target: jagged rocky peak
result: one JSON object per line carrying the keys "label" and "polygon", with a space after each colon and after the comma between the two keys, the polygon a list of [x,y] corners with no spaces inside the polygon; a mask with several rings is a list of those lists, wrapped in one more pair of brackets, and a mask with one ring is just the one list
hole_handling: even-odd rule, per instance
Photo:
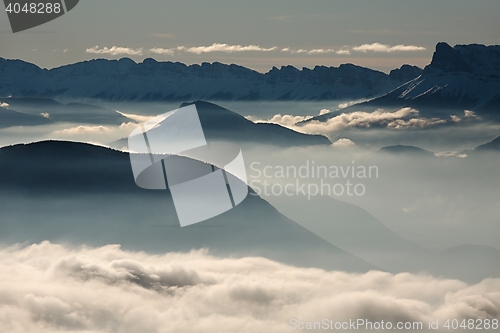
{"label": "jagged rocky peak", "polygon": [[436,50],[433,55],[432,61],[430,65],[426,67],[426,70],[441,70],[445,72],[465,72],[476,75],[483,75],[495,77],[500,77],[500,45],[496,45],[488,46],[476,44],[464,45],[457,45],[453,47],[446,43],[441,42],[436,45]]}

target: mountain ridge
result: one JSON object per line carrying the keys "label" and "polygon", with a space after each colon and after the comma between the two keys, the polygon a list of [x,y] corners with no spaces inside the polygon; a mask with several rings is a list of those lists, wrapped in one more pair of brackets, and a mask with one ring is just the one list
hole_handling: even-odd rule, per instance
{"label": "mountain ridge", "polygon": [[390,74],[351,64],[343,64],[338,67],[316,66],[312,69],[306,68],[298,69],[292,66],[273,67],[269,72],[261,73],[236,64],[227,65],[217,62],[188,65],[178,62],[159,62],[150,58],[138,63],[128,58],[116,60],[95,59],[50,69],[43,69],[33,64],[19,60],[8,60],[0,57],[0,96],[25,96],[75,98],[95,98],[114,101],[175,101],[200,99],[215,100],[330,100],[351,98],[355,99],[375,97],[399,86],[418,69],[405,66]]}
{"label": "mountain ridge", "polygon": [[[301,146],[321,146],[330,145],[331,141],[325,136],[316,134],[309,134],[301,133],[277,124],[261,123],[255,123],[249,120],[237,113],[213,103],[205,101],[199,101],[185,102],[178,106],[181,108],[190,105],[195,105],[197,109],[198,114],[205,136],[208,141],[216,141],[220,140],[242,144],[257,143],[284,147]],[[116,149],[128,148],[128,138],[122,138],[108,144]]]}
{"label": "mountain ridge", "polygon": [[0,208],[2,215],[0,222],[0,242],[11,244],[22,242],[40,242],[44,240],[101,246],[107,244],[121,244],[124,248],[159,253],[207,248],[214,254],[237,256],[260,256],[298,266],[364,272],[376,267],[328,242],[282,215],[271,205],[253,192],[241,203],[227,212],[198,224],[180,228],[170,191],[144,190],[135,184],[130,163],[129,154],[104,147],[81,143],[62,141],[42,141],[28,144],[19,144],[0,148]]}
{"label": "mountain ridge", "polygon": [[498,120],[500,116],[500,45],[492,45],[488,46],[477,44],[451,46],[441,41],[436,47],[431,63],[416,77],[383,95],[364,102],[358,103],[333,113],[316,116],[302,122],[305,123],[317,120],[323,122],[339,114],[338,112],[347,113],[359,111],[372,112],[378,109],[383,109],[387,111],[395,111],[399,109],[408,107],[419,111],[419,115],[427,117],[438,117],[450,121],[450,117],[465,113],[465,111],[472,111],[481,116]]}

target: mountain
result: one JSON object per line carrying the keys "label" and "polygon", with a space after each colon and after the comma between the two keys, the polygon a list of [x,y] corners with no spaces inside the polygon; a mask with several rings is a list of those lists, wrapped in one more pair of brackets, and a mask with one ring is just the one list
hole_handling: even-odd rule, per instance
{"label": "mountain", "polygon": [[479,152],[498,151],[496,152],[500,151],[500,137],[497,137],[497,138],[489,142],[479,146],[474,149],[474,151]]}
{"label": "mountain", "polygon": [[0,128],[5,128],[15,126],[29,126],[44,125],[52,123],[50,120],[39,115],[37,116],[15,111],[11,109],[9,104],[4,102],[0,102],[0,119]]}
{"label": "mountain", "polygon": [[404,155],[408,156],[421,158],[430,157],[435,157],[434,153],[415,146],[399,145],[395,145],[393,146],[387,146],[380,149],[379,151],[383,153],[387,153],[395,155]]}
{"label": "mountain", "polygon": [[47,141],[0,148],[0,243],[9,244],[20,242],[39,242],[45,240],[97,246],[111,243],[121,244],[124,248],[159,253],[171,251],[189,251],[193,249],[208,248],[211,254],[226,256],[261,256],[293,265],[364,272],[376,267],[338,248],[282,215],[271,205],[259,197],[252,191],[243,202],[230,211],[201,223],[181,228],[173,205],[172,198],[169,191],[144,190],[135,185],[128,154],[106,148],[86,144],[57,141]]}
{"label": "mountain", "polygon": [[305,196],[286,196],[270,198],[271,203],[283,214],[328,241],[384,270],[394,273],[406,272],[419,273],[423,272],[448,278],[459,279],[467,282],[476,283],[486,278],[493,277],[500,277],[500,251],[490,246],[478,245],[462,245],[450,248],[444,251],[430,250],[402,237],[379,221],[372,215],[360,207],[337,200],[327,196],[314,196],[309,199]]}
{"label": "mountain", "polygon": [[316,100],[373,98],[397,87],[404,83],[415,70],[404,67],[399,71],[388,75],[382,72],[350,64],[344,64],[337,67],[316,66],[312,69],[304,68],[300,70],[292,66],[274,67],[267,73],[261,73],[235,64],[227,65],[216,62],[188,65],[177,62],[158,62],[150,58],[136,64],[132,59],[108,60],[100,59],[81,62],[52,69],[42,69],[33,64],[18,60],[8,60],[0,57],[0,96],[28,97],[93,98],[114,101],[145,101],[226,100]]}
{"label": "mountain", "polygon": [[[283,147],[298,146],[325,145],[331,144],[328,138],[322,135],[313,135],[300,133],[277,124],[263,123],[255,123],[238,114],[227,109],[212,103],[204,101],[193,101],[195,102],[183,103],[179,107],[184,107],[192,104],[196,105],[200,121],[202,126],[207,140],[214,141],[221,140],[241,143],[239,144],[257,143],[281,146]],[[110,143],[110,146],[120,149],[128,146],[128,139],[126,138]]]}
{"label": "mountain", "polygon": [[425,111],[434,108],[463,111],[471,110],[481,114],[499,113],[500,109],[500,45],[488,46],[475,44],[467,45],[457,45],[453,47],[445,43],[438,43],[431,62],[424,70],[421,75],[385,95],[365,103],[361,106],[384,107],[410,107]]}
{"label": "mountain", "polygon": [[259,142],[284,146],[307,145],[327,145],[331,144],[330,140],[326,137],[322,135],[315,135],[300,133],[277,124],[263,123],[255,123],[236,113],[212,103],[204,101],[196,101],[188,103],[182,103],[180,107],[191,105],[196,105],[201,124],[208,139],[216,140],[219,139],[240,142]]}
{"label": "mountain", "polygon": [[44,97],[8,97],[0,99],[0,103],[6,103],[10,107],[26,114],[38,117],[45,115],[44,119],[53,122],[66,122],[96,124],[120,124],[131,120],[113,110],[93,105],[72,102],[65,104],[50,98]]}
{"label": "mountain", "polygon": [[430,251],[408,240],[401,237],[395,232],[386,226],[365,210],[357,206],[334,199],[328,196],[316,196],[309,198],[297,195],[289,197],[273,197],[268,200],[282,213],[316,234],[350,252],[386,270],[395,272],[420,270],[422,266],[423,257],[428,255]]}
{"label": "mountain", "polygon": [[[395,111],[405,107],[409,107],[418,110],[420,116],[429,117],[438,117],[445,120],[449,124],[456,123],[450,116],[460,116],[464,120],[473,119],[476,115],[467,111],[472,111],[481,116],[497,118],[500,116],[500,45],[488,46],[475,44],[451,46],[445,43],[438,43],[431,62],[418,76],[384,95],[371,100],[353,105],[341,110],[342,114],[359,111],[372,112],[378,109],[383,109],[387,111]],[[338,111],[318,116],[302,122],[320,121],[324,122],[338,115]],[[404,75],[405,72],[412,72],[411,68],[403,66],[400,70],[391,72],[392,76],[409,77]],[[419,72],[415,68],[415,73]]]}
{"label": "mountain", "polygon": [[[491,141],[480,145],[472,149],[467,149],[461,152],[461,153],[471,157],[479,157],[483,155],[485,155],[489,153],[496,153],[500,152],[500,137],[497,137]],[[492,155],[487,155],[490,156]]]}
{"label": "mountain", "polygon": [[434,269],[435,275],[448,276],[469,276],[469,281],[480,281],[486,277],[500,277],[500,250],[491,246],[468,244],[453,247],[439,253],[436,258],[438,263]]}
{"label": "mountain", "polygon": [[402,82],[407,82],[417,77],[422,74],[423,70],[423,69],[417,66],[407,65],[409,64],[405,64],[400,67],[401,68],[391,70],[389,74],[391,77]]}

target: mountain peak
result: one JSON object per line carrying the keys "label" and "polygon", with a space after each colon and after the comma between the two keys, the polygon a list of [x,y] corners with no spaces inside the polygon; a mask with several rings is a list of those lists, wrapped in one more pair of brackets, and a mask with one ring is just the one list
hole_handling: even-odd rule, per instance
{"label": "mountain peak", "polygon": [[447,72],[464,72],[476,75],[485,75],[489,76],[493,75],[500,76],[500,45],[494,45],[488,46],[479,44],[461,45],[457,45],[453,47],[443,41],[436,45],[436,51],[435,51],[430,65],[426,67],[427,70],[438,69]]}

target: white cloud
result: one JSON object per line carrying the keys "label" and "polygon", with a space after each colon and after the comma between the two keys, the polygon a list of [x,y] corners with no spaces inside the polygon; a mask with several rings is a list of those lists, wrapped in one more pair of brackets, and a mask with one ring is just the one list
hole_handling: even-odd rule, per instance
{"label": "white cloud", "polygon": [[359,274],[292,267],[260,258],[223,259],[210,256],[204,251],[150,255],[143,252],[127,252],[114,245],[97,248],[70,248],[45,242],[24,248],[19,246],[0,250],[0,332],[72,332],[81,331],[97,333],[112,332],[274,332],[290,332],[290,319],[296,318],[301,321],[317,321],[326,318],[338,321],[361,318],[372,321],[421,321],[425,324],[430,320],[439,320],[442,325],[446,319],[500,318],[500,279],[489,279],[471,286],[459,281],[405,273],[395,275],[378,271]]}
{"label": "white cloud", "polygon": [[341,55],[349,55],[350,53],[350,51],[346,49],[342,49],[338,50],[334,49],[313,49],[306,52],[309,54],[329,54],[333,53]]}
{"label": "white cloud", "polygon": [[[252,117],[247,117],[247,119],[257,122],[276,123],[300,132],[310,134],[322,134],[328,136],[336,132],[350,128],[369,128],[373,126],[382,126],[387,128],[400,130],[405,129],[411,129],[424,128],[447,123],[446,120],[438,118],[429,118],[419,117],[418,110],[407,107],[394,111],[386,111],[382,109],[378,109],[372,112],[359,111],[348,113],[342,113],[332,117],[324,121],[313,120],[299,125],[300,122],[311,119],[313,116],[301,116],[276,114],[271,119],[259,119]],[[319,114],[319,116],[330,112],[326,109],[322,109]],[[347,107],[349,103],[339,104],[339,107]]]}
{"label": "white cloud", "polygon": [[145,122],[155,117],[156,116],[146,116],[133,114],[129,114],[121,112],[116,110],[117,113],[123,116],[132,120],[140,123]]}
{"label": "white cloud", "polygon": [[58,139],[76,141],[97,143],[102,144],[106,144],[112,141],[126,137],[139,125],[133,122],[129,122],[116,126],[90,125],[83,125],[54,131],[50,136],[51,139]]}
{"label": "white cloud", "polygon": [[324,122],[321,122],[314,120],[305,124],[300,127],[301,131],[309,133],[320,133],[325,134],[352,127],[357,127],[368,128],[376,124],[385,125],[396,120],[414,115],[418,115],[418,111],[410,108],[404,108],[394,112],[390,112],[379,109],[372,112],[368,112],[358,111],[350,113],[343,113],[331,118]]}
{"label": "white cloud", "polygon": [[99,54],[122,55],[143,55],[143,48],[135,49],[124,47],[113,46],[110,48],[107,47],[99,48],[99,46],[96,46],[91,48],[86,49],[87,54],[88,53]]}
{"label": "white cloud", "polygon": [[443,119],[437,118],[413,118],[408,120],[401,119],[397,119],[388,123],[387,126],[389,128],[399,129],[416,128],[424,128],[436,125],[443,124],[447,123],[447,121]]}
{"label": "white cloud", "polygon": [[[391,46],[379,43],[365,44],[353,47],[348,46],[344,46],[338,49],[332,48],[298,49],[293,49],[289,47],[284,47],[280,49],[275,46],[267,48],[256,45],[234,45],[223,43],[213,43],[213,45],[188,47],[189,46],[179,46],[172,48],[166,48],[156,47],[148,49],[149,53],[164,55],[173,55],[177,52],[186,52],[200,55],[200,54],[216,52],[232,53],[239,52],[269,52],[278,50],[282,52],[288,52],[292,54],[303,54],[316,55],[327,54],[350,55],[351,51],[370,52],[383,52],[387,53],[394,52],[422,51],[426,48],[412,45],[399,45]],[[99,45],[91,48],[86,49],[86,53],[120,55],[143,55],[145,49],[141,48],[136,49],[116,46],[99,48]],[[160,36],[160,34],[153,34],[156,36]],[[168,33],[166,38],[170,38]],[[69,51],[65,48],[64,52]]]}
{"label": "white cloud", "polygon": [[63,53],[65,53],[69,52],[69,49],[65,48],[64,50],[63,48]]}
{"label": "white cloud", "polygon": [[479,118],[475,113],[474,111],[466,110],[464,110],[464,118],[474,119]]}
{"label": "white cloud", "polygon": [[4,108],[8,108],[10,105],[8,103],[4,102],[0,102],[0,107]]}
{"label": "white cloud", "polygon": [[452,115],[450,116],[452,121],[455,122],[459,122],[463,120],[466,121],[478,120],[482,119],[478,116],[476,114],[474,111],[466,110],[464,110],[464,115],[461,119],[460,117],[456,115]]}
{"label": "white cloud", "polygon": [[149,52],[156,54],[165,55],[174,55],[175,51],[175,49],[171,49],[157,48],[153,48],[149,49]]}
{"label": "white cloud", "polygon": [[468,157],[467,155],[462,153],[459,151],[446,151],[442,152],[436,152],[434,155],[438,157],[443,157],[447,158],[451,157],[464,158]]}
{"label": "white cloud", "polygon": [[320,109],[319,115],[321,115],[326,114],[330,112],[330,110],[326,109],[322,109],[321,111]]}
{"label": "white cloud", "polygon": [[390,46],[385,44],[377,43],[373,43],[371,44],[363,44],[359,46],[353,47],[352,48],[353,51],[358,51],[366,53],[367,52],[382,52],[386,53],[397,52],[401,52],[422,51],[427,49],[419,46],[409,45],[405,45],[401,44],[401,45]]}
{"label": "white cloud", "polygon": [[359,100],[354,100],[342,103],[339,104],[338,107],[340,109],[346,108],[353,105],[361,103],[367,101],[367,99],[357,99]]}
{"label": "white cloud", "polygon": [[337,51],[333,49],[313,49],[309,51],[308,50],[308,54],[323,54],[332,53],[336,53]]}
{"label": "white cloud", "polygon": [[[178,52],[184,52],[198,54],[217,52],[231,53],[240,52],[268,52],[275,51],[288,52],[292,54],[301,54],[318,55],[327,54],[350,55],[351,51],[368,52],[381,52],[385,53],[398,52],[421,51],[426,49],[424,47],[409,45],[398,45],[392,46],[380,43],[364,44],[353,47],[346,45],[338,49],[334,48],[295,49],[288,47],[279,48],[275,46],[266,48],[258,45],[234,45],[223,43],[213,43],[212,45],[204,46],[195,46],[191,47],[185,46],[179,46],[171,48],[154,47],[146,50],[154,54],[174,56]],[[99,54],[122,55],[144,55],[144,48],[136,48],[120,47],[116,46],[99,48],[99,45],[91,48],[85,49],[87,53]],[[156,36],[166,38],[173,38],[168,34],[153,34]],[[68,52],[67,48],[62,52]]]}
{"label": "white cloud", "polygon": [[48,119],[50,116],[51,115],[47,112],[43,112],[39,114],[41,115],[41,116]]}
{"label": "white cloud", "polygon": [[341,49],[341,50],[336,51],[336,54],[343,55],[350,55],[351,53],[350,51],[345,49]]}
{"label": "white cloud", "polygon": [[331,144],[331,146],[339,148],[346,148],[350,147],[355,146],[355,144],[352,140],[345,138],[341,138]]}
{"label": "white cloud", "polygon": [[137,127],[138,125],[137,124],[132,122],[127,122],[129,123],[122,123],[121,125],[117,126],[106,126],[100,125],[94,126],[82,125],[75,127],[56,131],[53,133],[82,133],[80,132],[90,133],[111,132],[116,130],[117,129],[131,130]]}
{"label": "white cloud", "polygon": [[259,119],[251,116],[245,117],[248,119],[254,122],[259,123],[270,123],[279,124],[286,127],[291,127],[297,123],[312,118],[312,116],[303,116],[285,115],[277,114],[272,117],[273,118],[267,119]]}
{"label": "white cloud", "polygon": [[265,48],[261,47],[257,45],[249,45],[245,46],[239,45],[234,45],[215,43],[209,46],[187,47],[181,46],[177,48],[186,52],[198,54],[216,52],[224,52],[228,53],[239,52],[245,52],[252,51],[267,52],[277,50],[277,47]]}

